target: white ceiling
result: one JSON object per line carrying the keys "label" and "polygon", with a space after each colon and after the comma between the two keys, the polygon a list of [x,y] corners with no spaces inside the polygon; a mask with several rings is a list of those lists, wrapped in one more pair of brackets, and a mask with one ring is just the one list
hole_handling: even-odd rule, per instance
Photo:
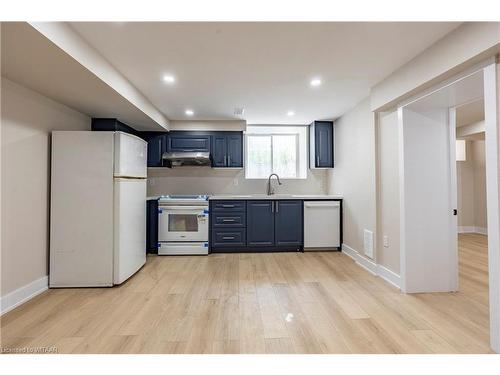
{"label": "white ceiling", "polygon": [[1,72],[2,76],[19,83],[31,89],[92,117],[104,117],[117,118],[139,130],[164,130],[161,126],[92,73],[27,23],[23,22],[1,22]]}
{"label": "white ceiling", "polygon": [[[233,114],[235,107],[245,107],[243,118],[250,124],[302,124],[321,119],[332,119],[340,116],[368,95],[371,87],[456,27],[458,23],[212,23],[193,23],[95,22],[69,24],[92,45],[171,120],[185,120],[185,108],[192,108],[196,114],[189,119],[210,120],[239,118]],[[173,74],[177,81],[172,87],[164,83],[161,77],[167,73]],[[309,82],[312,77],[320,77],[324,83],[318,88],[310,87]],[[292,118],[285,115],[290,109],[296,113]]]}
{"label": "white ceiling", "polygon": [[457,127],[459,127],[475,123],[484,120],[484,98],[479,98],[481,99],[475,100],[463,105],[456,108],[456,119]]}

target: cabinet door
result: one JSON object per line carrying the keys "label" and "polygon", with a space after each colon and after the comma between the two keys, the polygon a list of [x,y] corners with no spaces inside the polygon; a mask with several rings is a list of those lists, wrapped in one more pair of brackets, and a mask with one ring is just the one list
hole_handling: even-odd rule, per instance
{"label": "cabinet door", "polygon": [[227,137],[223,134],[214,134],[212,137],[212,167],[227,167]]}
{"label": "cabinet door", "polygon": [[147,163],[147,167],[162,167],[162,155],[165,150],[165,141],[167,136],[163,135],[151,137],[148,141],[148,147],[147,154],[148,152]]}
{"label": "cabinet door", "polygon": [[296,246],[298,247],[303,245],[303,203],[299,200],[284,200],[275,202],[275,238],[276,246]]}
{"label": "cabinet door", "polygon": [[333,122],[315,122],[315,144],[316,158],[315,163],[316,167],[321,168],[333,168]]}
{"label": "cabinet door", "polygon": [[198,135],[194,134],[178,133],[170,132],[167,137],[167,152],[210,152],[210,135]]}
{"label": "cabinet door", "polygon": [[231,133],[227,135],[227,167],[243,167],[243,137],[241,132],[234,132],[236,133]]}
{"label": "cabinet door", "polygon": [[250,200],[252,201],[247,201],[247,246],[252,247],[257,247],[274,246],[274,202],[270,200],[258,201]]}
{"label": "cabinet door", "polygon": [[148,253],[158,253],[158,200],[147,200],[147,210],[146,225],[147,229],[146,234],[146,248]]}

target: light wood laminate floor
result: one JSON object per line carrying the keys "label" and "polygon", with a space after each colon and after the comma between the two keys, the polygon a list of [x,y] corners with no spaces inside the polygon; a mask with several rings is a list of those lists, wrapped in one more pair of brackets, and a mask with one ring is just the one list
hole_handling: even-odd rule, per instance
{"label": "light wood laminate floor", "polygon": [[486,236],[468,234],[460,236],[460,292],[405,295],[381,279],[372,275],[341,253],[326,252],[314,253],[220,254],[207,256],[162,257],[150,256],[144,268],[124,285],[113,288],[87,289],[51,289],[1,318],[1,344],[2,348],[56,347],[59,353],[482,353],[489,352],[488,285]]}

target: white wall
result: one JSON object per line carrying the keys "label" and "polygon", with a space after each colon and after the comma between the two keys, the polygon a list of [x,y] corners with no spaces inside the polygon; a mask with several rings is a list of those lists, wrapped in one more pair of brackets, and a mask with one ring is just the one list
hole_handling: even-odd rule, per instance
{"label": "white wall", "polygon": [[487,225],[486,200],[485,150],[484,140],[466,140],[466,161],[457,162],[458,204],[458,220],[459,230],[466,231],[471,231],[486,232]]}
{"label": "white wall", "polygon": [[487,229],[487,213],[486,190],[486,172],[485,149],[485,144],[484,140],[472,141],[472,158],[474,162],[474,223],[477,228],[482,228]]}
{"label": "white wall", "polygon": [[[170,194],[209,194],[213,195],[236,194],[266,194],[267,180],[261,179],[245,179],[245,174],[243,169],[233,170],[215,169],[208,167],[185,167],[172,169],[166,168],[153,168],[148,169],[148,196],[152,196]],[[312,171],[308,169],[308,175],[306,179],[300,179],[294,180],[286,179],[282,179],[283,185],[279,186],[273,181],[276,194],[326,194],[326,171],[322,170]]]}
{"label": "white wall", "polygon": [[422,105],[417,103],[398,110],[399,125],[400,169],[400,201],[401,229],[400,233],[401,251],[401,283],[402,290],[409,293],[430,292],[444,292],[455,291],[457,287],[457,252],[456,233],[456,217],[451,215],[452,209],[456,208],[452,195],[453,190],[452,183],[456,184],[451,174],[445,172],[450,170],[450,134],[448,118],[449,111],[447,107],[442,108],[431,105]]}
{"label": "white wall", "polygon": [[466,22],[434,44],[373,87],[371,91],[371,108],[376,111],[395,106],[402,100],[446,79],[468,67],[488,57],[500,52],[500,22]]}
{"label": "white wall", "polygon": [[328,171],[328,177],[329,194],[335,194],[341,192],[345,198],[343,210],[344,229],[343,238],[344,244],[357,251],[364,256],[363,247],[363,229],[371,230],[375,235],[376,229],[376,208],[375,149],[375,128],[374,115],[371,111],[368,97],[335,122],[335,168]]}
{"label": "white wall", "polygon": [[169,127],[170,130],[209,131],[245,131],[247,124],[245,120],[197,120],[193,121],[187,120],[170,120]]}
{"label": "white wall", "polygon": [[1,295],[3,296],[47,275],[48,251],[50,159],[50,131],[55,130],[90,130],[90,117],[75,111],[2,77],[1,84],[1,172],[2,176],[1,187],[2,214],[1,263]]}
{"label": "white wall", "polygon": [[[396,110],[389,112],[384,112],[379,114],[377,125],[377,180],[378,186],[377,203],[377,262],[388,269],[398,274],[400,273],[400,200],[399,177],[399,134],[398,115]],[[388,239],[387,246],[384,246],[383,241],[385,235]]]}
{"label": "white wall", "polygon": [[471,141],[466,141],[466,160],[457,162],[457,193],[458,215],[458,223],[459,229],[465,227],[474,227],[474,164],[472,160],[471,153],[472,144]]}

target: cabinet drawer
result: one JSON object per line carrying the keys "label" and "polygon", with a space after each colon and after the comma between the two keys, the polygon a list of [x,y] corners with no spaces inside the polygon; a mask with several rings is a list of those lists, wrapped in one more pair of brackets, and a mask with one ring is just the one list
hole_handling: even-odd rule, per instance
{"label": "cabinet drawer", "polygon": [[225,201],[213,201],[212,205],[212,209],[214,212],[227,211],[236,211],[245,212],[246,210],[246,202],[242,200],[236,200],[232,201],[228,200],[223,200]]}
{"label": "cabinet drawer", "polygon": [[212,232],[212,247],[242,247],[246,246],[246,228],[240,229],[233,229],[221,230],[217,229]]}
{"label": "cabinet drawer", "polygon": [[212,225],[215,227],[246,227],[246,217],[245,213],[240,213],[224,212],[218,211],[220,212],[214,212],[212,216]]}

